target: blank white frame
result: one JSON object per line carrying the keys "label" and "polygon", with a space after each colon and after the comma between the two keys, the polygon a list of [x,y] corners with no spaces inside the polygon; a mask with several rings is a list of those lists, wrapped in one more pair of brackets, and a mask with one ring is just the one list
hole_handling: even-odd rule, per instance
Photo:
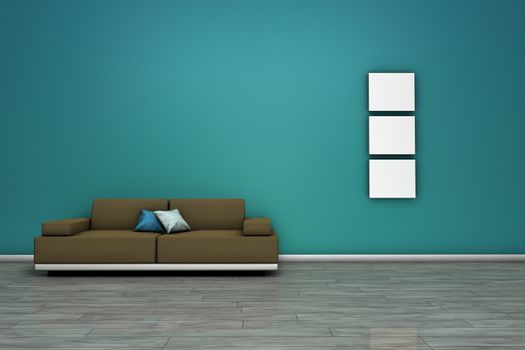
{"label": "blank white frame", "polygon": [[416,198],[416,161],[412,159],[396,160],[369,160],[369,198]]}
{"label": "blank white frame", "polygon": [[415,116],[369,116],[369,155],[415,155]]}
{"label": "blank white frame", "polygon": [[415,111],[415,73],[369,73],[369,111]]}

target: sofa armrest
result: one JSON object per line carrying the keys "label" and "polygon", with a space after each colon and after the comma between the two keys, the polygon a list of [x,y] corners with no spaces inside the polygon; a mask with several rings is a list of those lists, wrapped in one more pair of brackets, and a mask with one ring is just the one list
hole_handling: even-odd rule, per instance
{"label": "sofa armrest", "polygon": [[90,219],[86,218],[73,218],[69,219],[54,221],[50,221],[42,223],[42,236],[69,236],[84,231],[89,230],[90,226]]}
{"label": "sofa armrest", "polygon": [[272,234],[271,222],[269,218],[248,218],[244,220],[243,227],[243,234],[247,236],[268,236]]}

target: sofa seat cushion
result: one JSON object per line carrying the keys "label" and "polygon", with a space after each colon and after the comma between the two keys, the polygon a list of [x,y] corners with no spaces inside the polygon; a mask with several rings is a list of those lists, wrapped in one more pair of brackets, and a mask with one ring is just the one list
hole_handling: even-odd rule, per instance
{"label": "sofa seat cushion", "polygon": [[35,263],[155,263],[156,257],[156,239],[159,234],[147,232],[136,232],[129,230],[89,230],[70,236],[40,236],[35,239]]}
{"label": "sofa seat cushion", "polygon": [[157,238],[157,261],[160,263],[277,263],[278,257],[277,236],[273,234],[269,236],[244,236],[241,230],[198,230],[171,235],[162,235]]}

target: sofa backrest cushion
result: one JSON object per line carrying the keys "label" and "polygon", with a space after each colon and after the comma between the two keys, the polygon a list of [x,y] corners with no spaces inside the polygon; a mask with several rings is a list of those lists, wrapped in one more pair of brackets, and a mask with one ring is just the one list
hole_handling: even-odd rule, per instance
{"label": "sofa backrest cushion", "polygon": [[91,229],[97,230],[101,229],[108,230],[116,229],[123,230],[133,230],[136,226],[142,209],[153,211],[158,210],[168,210],[168,201],[165,199],[95,199],[93,202],[91,224]]}
{"label": "sofa backrest cushion", "polygon": [[169,202],[169,210],[178,209],[183,218],[188,222],[192,230],[235,229],[242,229],[245,216],[245,208],[244,199],[171,199]]}

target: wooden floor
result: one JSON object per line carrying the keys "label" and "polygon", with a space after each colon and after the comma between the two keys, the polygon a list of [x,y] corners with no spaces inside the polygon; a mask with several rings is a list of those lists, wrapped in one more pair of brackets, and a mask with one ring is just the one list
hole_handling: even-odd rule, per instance
{"label": "wooden floor", "polygon": [[116,275],[48,276],[44,273],[32,271],[32,264],[0,263],[0,348],[77,349],[306,349],[424,349],[445,350],[496,349],[525,349],[525,264],[451,263],[292,263],[280,265],[280,271],[263,276],[226,274]]}

